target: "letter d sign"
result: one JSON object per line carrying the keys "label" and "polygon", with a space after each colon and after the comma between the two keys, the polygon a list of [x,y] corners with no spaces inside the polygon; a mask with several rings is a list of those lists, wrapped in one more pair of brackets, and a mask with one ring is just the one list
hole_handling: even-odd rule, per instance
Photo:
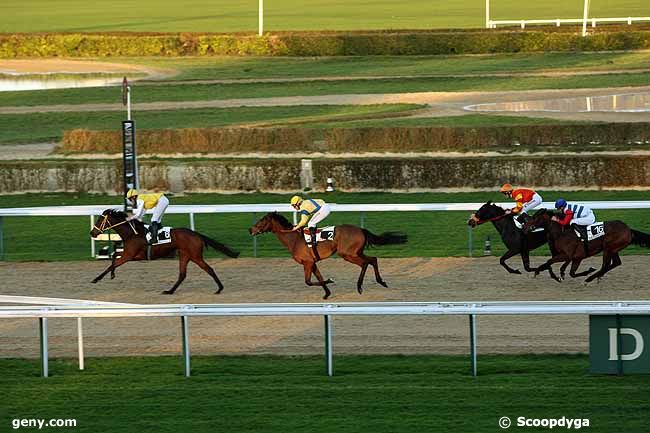
{"label": "letter d sign", "polygon": [[633,315],[619,316],[618,324],[616,315],[591,315],[590,320],[589,332],[590,358],[590,372],[600,374],[619,374],[650,373],[650,352],[645,350],[645,340],[650,339],[650,315]]}
{"label": "letter d sign", "polygon": [[[620,354],[621,361],[633,361],[640,357],[644,349],[644,340],[640,332],[631,328],[621,328],[620,331],[621,336],[625,334],[630,335],[634,338],[636,346],[635,350],[629,354]],[[619,356],[618,351],[617,328],[609,328],[609,344],[610,352],[609,361],[617,361]]]}

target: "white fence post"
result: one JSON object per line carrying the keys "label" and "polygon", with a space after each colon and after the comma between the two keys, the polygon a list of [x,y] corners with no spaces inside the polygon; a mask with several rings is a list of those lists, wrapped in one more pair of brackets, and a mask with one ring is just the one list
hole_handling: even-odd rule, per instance
{"label": "white fence post", "polygon": [[261,36],[263,35],[263,8],[264,10],[263,4],[263,0],[259,0],[258,22],[258,35]]}
{"label": "white fence post", "polygon": [[190,211],[189,215],[190,223],[190,227],[192,231],[196,231],[195,228],[195,222],[194,213],[191,213]]}
{"label": "white fence post", "polygon": [[490,28],[490,0],[486,0],[486,20],[485,24],[486,28]]}
{"label": "white fence post", "polygon": [[41,367],[42,377],[49,377],[48,364],[48,328],[47,321],[48,319],[44,317],[40,317],[39,320],[40,347],[41,363]]}
{"label": "white fence post", "polygon": [[[95,258],[95,240],[91,235],[91,258]],[[92,232],[94,225],[94,215],[90,215],[90,229]]]}
{"label": "white fence post", "polygon": [[189,331],[189,320],[188,316],[185,315],[181,316],[182,334],[182,341],[184,364],[184,373],[186,377],[190,377],[191,373],[190,358]]}
{"label": "white fence post", "polygon": [[476,324],[476,315],[470,313],[469,318],[470,348],[471,364],[471,368],[472,376],[477,377],[477,347]]}
{"label": "white fence post", "polygon": [[588,16],[589,0],[584,0],[583,22],[582,36],[585,37],[587,36],[587,24]]}
{"label": "white fence post", "polygon": [[85,370],[84,357],[84,344],[83,339],[82,318],[80,317],[77,318],[78,332],[78,356],[79,370]]}
{"label": "white fence post", "polygon": [[330,315],[324,315],[324,326],[325,348],[326,368],[326,372],[327,376],[333,376],[333,362],[332,339],[332,323]]}

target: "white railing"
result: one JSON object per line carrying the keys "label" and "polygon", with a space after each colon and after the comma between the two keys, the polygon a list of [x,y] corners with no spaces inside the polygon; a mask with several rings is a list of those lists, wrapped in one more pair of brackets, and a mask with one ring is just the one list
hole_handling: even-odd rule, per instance
{"label": "white railing", "polygon": [[[48,377],[48,319],[59,318],[78,318],[79,355],[80,369],[83,369],[83,338],[81,320],[86,317],[102,318],[109,317],[180,317],[185,376],[191,376],[189,320],[194,316],[323,316],[327,376],[333,376],[332,315],[465,315],[469,317],[469,335],[472,376],[477,374],[477,348],[476,315],[553,315],[576,314],[599,315],[650,315],[650,301],[605,301],[585,302],[579,301],[499,302],[389,302],[355,303],[289,304],[206,304],[184,305],[177,304],[147,305],[122,304],[88,305],[88,301],[76,301],[64,306],[65,300],[59,300],[58,305],[22,306],[0,306],[0,319],[39,318],[42,375]],[[39,298],[26,298],[25,302],[36,304],[43,300]],[[0,304],[7,298],[0,295]]]}
{"label": "white railing", "polygon": [[[330,204],[333,212],[360,212],[360,226],[365,227],[365,212],[413,212],[442,211],[477,211],[484,203],[413,203],[391,204]],[[95,218],[108,208],[121,208],[121,206],[106,204],[103,205],[0,208],[0,260],[4,257],[3,236],[3,217],[54,216],[89,216],[91,230],[93,226]],[[293,214],[294,224],[297,220],[297,213],[289,204],[271,204],[209,205],[169,205],[166,214],[189,214],[189,227],[195,231],[195,214],[244,213],[252,213],[254,218],[259,214],[276,211]],[[597,210],[609,209],[613,210],[636,209],[650,209],[650,200],[642,201],[580,201],[580,203]],[[472,233],[469,229],[468,247],[469,255],[472,256],[473,244]],[[91,257],[95,257],[95,240],[90,237],[90,247]],[[512,202],[495,203],[505,209],[513,206]],[[554,208],[554,202],[543,202],[539,207]],[[253,253],[257,256],[257,238],[253,236]]]}
{"label": "white railing", "polygon": [[[553,24],[559,27],[563,24],[583,24],[584,20],[581,18],[577,18],[573,19],[554,19],[520,20],[488,20],[488,28],[497,28],[498,25],[511,26],[515,25],[520,26],[523,30],[527,25],[536,24]],[[650,17],[624,17],[620,18],[588,18],[587,21],[594,29],[598,23],[627,23],[629,26],[635,22],[645,22],[650,21]]]}

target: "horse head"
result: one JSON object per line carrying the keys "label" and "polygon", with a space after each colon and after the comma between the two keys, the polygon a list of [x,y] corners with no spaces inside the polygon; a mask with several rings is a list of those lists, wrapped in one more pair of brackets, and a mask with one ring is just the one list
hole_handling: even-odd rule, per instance
{"label": "horse head", "polygon": [[[103,211],[101,215],[97,219],[90,233],[91,237],[96,237],[100,234],[108,230],[118,227],[126,222],[127,218],[127,214],[119,210],[110,208]],[[144,225],[139,221],[133,220],[129,223],[136,226],[135,231],[140,230],[143,232]]]}
{"label": "horse head", "polygon": [[546,229],[550,222],[553,215],[553,211],[545,209],[540,209],[527,219],[522,228],[525,233],[529,233],[528,232],[537,228],[544,228]]}
{"label": "horse head", "polygon": [[491,201],[489,201],[482,206],[474,213],[470,217],[467,223],[469,226],[473,228],[481,224],[503,215],[505,214],[505,210],[495,204]]}
{"label": "horse head", "polygon": [[282,230],[291,229],[293,226],[285,217],[280,214],[276,212],[272,212],[267,214],[259,220],[251,227],[249,229],[249,233],[254,236],[262,233],[273,232],[277,230]]}

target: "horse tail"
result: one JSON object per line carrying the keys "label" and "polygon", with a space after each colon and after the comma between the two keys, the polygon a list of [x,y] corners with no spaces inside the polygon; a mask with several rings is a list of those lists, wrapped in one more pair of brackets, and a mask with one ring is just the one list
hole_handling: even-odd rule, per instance
{"label": "horse tail", "polygon": [[198,233],[205,245],[209,246],[216,250],[221,252],[229,257],[233,258],[237,258],[240,254],[240,252],[236,251],[221,243],[206,236],[202,234]]}
{"label": "horse tail", "polygon": [[406,234],[399,232],[385,232],[380,235],[376,235],[365,229],[362,229],[366,239],[365,242],[365,246],[384,245],[406,244],[408,240],[408,236]]}
{"label": "horse tail", "polygon": [[646,233],[635,230],[631,230],[632,234],[632,238],[631,243],[644,247],[650,248],[650,234],[646,234]]}

